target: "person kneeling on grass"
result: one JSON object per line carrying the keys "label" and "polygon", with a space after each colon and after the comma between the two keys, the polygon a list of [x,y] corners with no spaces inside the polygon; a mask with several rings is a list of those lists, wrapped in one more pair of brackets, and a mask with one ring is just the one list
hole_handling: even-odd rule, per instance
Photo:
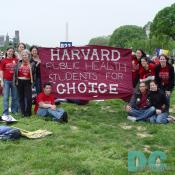
{"label": "person kneeling on grass", "polygon": [[128,120],[135,121],[146,120],[150,118],[155,112],[155,107],[151,106],[150,103],[148,93],[149,95],[148,88],[145,82],[141,82],[139,85],[139,90],[136,91],[133,95],[129,103],[126,107],[126,111],[128,112]]}
{"label": "person kneeling on grass", "polygon": [[52,93],[52,87],[51,83],[47,82],[49,83],[45,83],[43,88],[43,92],[39,93],[39,94],[36,99],[36,102],[34,110],[37,115],[44,117],[48,116],[52,117],[53,120],[57,122],[68,122],[68,117],[67,112],[60,108],[56,108],[56,106],[54,102],[54,97]]}

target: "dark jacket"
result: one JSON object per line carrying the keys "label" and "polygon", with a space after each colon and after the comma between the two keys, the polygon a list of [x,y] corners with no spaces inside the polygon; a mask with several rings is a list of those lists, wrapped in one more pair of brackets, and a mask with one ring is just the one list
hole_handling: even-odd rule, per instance
{"label": "dark jacket", "polygon": [[163,90],[164,91],[172,91],[174,87],[174,67],[172,65],[168,64],[167,64],[169,72],[169,80],[168,85],[164,86],[163,86],[161,82],[162,80],[159,76],[159,74],[161,69],[161,65],[158,65],[155,69],[155,79],[158,84],[159,88]]}
{"label": "dark jacket", "polygon": [[[13,77],[13,82],[16,86],[18,83],[18,72],[20,65],[21,67],[22,61],[21,59],[17,64],[15,68],[14,76]],[[31,80],[31,84],[32,83],[35,82],[36,78],[36,66],[34,62],[30,62],[30,65],[32,73],[33,82]]]}
{"label": "dark jacket", "polygon": [[37,61],[35,61],[31,56],[30,60],[30,64],[31,63],[35,64],[36,70],[35,68],[36,75],[35,79],[36,77],[36,80],[41,78],[40,71],[40,64],[37,65]]}
{"label": "dark jacket", "polygon": [[160,90],[156,91],[150,91],[149,93],[149,97],[150,105],[156,107],[154,108],[162,110],[162,112],[168,112],[168,104],[166,98],[166,96],[164,92]]}

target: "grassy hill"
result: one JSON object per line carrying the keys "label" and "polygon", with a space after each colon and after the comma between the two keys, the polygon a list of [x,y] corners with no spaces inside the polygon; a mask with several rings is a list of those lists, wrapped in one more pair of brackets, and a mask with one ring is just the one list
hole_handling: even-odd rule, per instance
{"label": "grassy hill", "polygon": [[[157,150],[165,152],[167,156],[167,160],[165,162],[171,169],[160,174],[167,174],[173,175],[175,168],[175,124],[159,125],[141,122],[134,123],[127,120],[127,114],[123,109],[125,103],[120,100],[109,100],[102,102],[91,101],[87,106],[79,106],[72,104],[63,103],[61,106],[69,113],[69,124],[61,124],[53,122],[49,120],[45,120],[34,115],[30,118],[21,118],[20,115],[16,117],[20,122],[12,125],[26,130],[33,131],[39,129],[46,129],[53,132],[53,135],[41,139],[31,140],[23,138],[17,141],[0,141],[0,174],[3,175],[121,175],[134,174],[128,172],[128,151],[143,151],[148,158],[150,153]],[[135,174],[159,174],[147,169],[146,170]],[[175,104],[175,98],[174,100],[172,96],[172,104]],[[2,107],[2,97],[0,101]]]}

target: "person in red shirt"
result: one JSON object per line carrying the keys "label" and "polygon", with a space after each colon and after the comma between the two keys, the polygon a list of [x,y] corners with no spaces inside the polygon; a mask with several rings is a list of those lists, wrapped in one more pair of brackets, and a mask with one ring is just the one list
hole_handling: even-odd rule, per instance
{"label": "person in red shirt", "polygon": [[136,53],[136,57],[139,63],[141,63],[141,58],[146,57],[146,53],[141,49],[137,49]]}
{"label": "person in red shirt", "polygon": [[139,62],[134,54],[133,56],[132,54],[132,77],[133,87],[135,88],[138,82],[138,74],[139,66]]}
{"label": "person in red shirt", "polygon": [[57,122],[68,122],[68,117],[67,112],[66,112],[61,108],[56,108],[55,102],[54,101],[54,97],[52,93],[52,87],[51,83],[47,82],[49,83],[45,83],[43,88],[43,92],[42,92],[37,96],[36,101],[35,107],[34,110],[37,115],[44,117],[48,116],[52,117],[53,120]]}
{"label": "person in red shirt", "polygon": [[18,61],[15,56],[14,52],[14,48],[10,47],[9,47],[6,52],[5,58],[3,59],[2,59],[0,67],[1,86],[2,88],[3,86],[3,115],[9,115],[9,97],[11,93],[11,112],[15,114],[18,112],[17,91],[16,87],[13,83],[13,79],[14,71],[16,65]]}
{"label": "person in red shirt", "polygon": [[32,63],[30,63],[30,53],[28,50],[24,50],[21,52],[22,60],[19,61],[15,68],[14,78],[14,82],[17,87],[19,98],[19,102],[21,110],[22,115],[25,117],[31,116],[32,102],[32,85],[35,80],[35,65],[32,61]]}
{"label": "person in red shirt", "polygon": [[146,56],[145,52],[141,49],[137,49],[136,53],[132,55],[132,77],[133,87],[135,88],[138,83],[139,79],[139,68],[141,65],[141,58],[146,57]]}
{"label": "person in red shirt", "polygon": [[155,64],[149,63],[147,58],[145,57],[143,58],[141,58],[141,66],[139,68],[139,78],[140,82],[145,82],[150,80],[154,80],[155,78]]}

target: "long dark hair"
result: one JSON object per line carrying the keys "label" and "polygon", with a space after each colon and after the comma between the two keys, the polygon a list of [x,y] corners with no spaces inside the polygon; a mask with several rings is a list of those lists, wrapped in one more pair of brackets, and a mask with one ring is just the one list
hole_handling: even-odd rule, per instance
{"label": "long dark hair", "polygon": [[15,51],[13,47],[8,47],[6,50],[5,57],[7,57],[7,51],[11,49],[13,49],[14,54],[13,52],[13,58],[17,57],[15,55]]}
{"label": "long dark hair", "polygon": [[[34,45],[32,46],[31,46],[29,50],[30,50],[31,53],[34,48],[35,49],[37,50],[37,55],[38,53],[38,47]],[[31,55],[32,55],[33,54],[31,54]]]}
{"label": "long dark hair", "polygon": [[136,88],[135,87],[135,92],[138,94],[142,93],[140,91],[140,84],[143,84],[141,83],[145,84],[146,90],[147,91],[148,91],[148,87],[149,89],[147,82],[139,82]]}
{"label": "long dark hair", "polygon": [[141,49],[137,49],[138,52],[139,50],[142,54],[142,55],[141,59],[143,57],[146,57],[146,53]]}

